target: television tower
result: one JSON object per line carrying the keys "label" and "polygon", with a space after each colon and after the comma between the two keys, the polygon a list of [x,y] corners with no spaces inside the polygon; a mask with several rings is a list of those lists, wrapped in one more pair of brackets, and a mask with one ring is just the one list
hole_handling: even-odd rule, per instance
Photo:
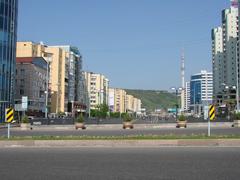
{"label": "television tower", "polygon": [[239,4],[238,0],[231,0],[231,6],[237,8],[238,8],[238,2]]}
{"label": "television tower", "polygon": [[185,108],[185,58],[184,49],[182,50],[181,61],[181,84],[182,82],[181,87],[182,88],[181,95],[181,112],[184,112]]}

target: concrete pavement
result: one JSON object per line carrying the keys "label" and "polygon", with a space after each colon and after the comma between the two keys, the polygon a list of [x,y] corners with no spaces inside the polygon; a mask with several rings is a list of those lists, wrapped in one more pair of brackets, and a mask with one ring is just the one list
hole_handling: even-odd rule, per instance
{"label": "concrete pavement", "polygon": [[0,141],[0,148],[14,148],[33,147],[37,148],[58,147],[116,147],[120,148],[125,147],[143,147],[147,148],[154,147],[240,147],[240,139],[192,139],[188,140],[182,139],[178,139],[180,140],[20,140],[16,141],[12,140],[8,141],[6,140],[4,141]]}

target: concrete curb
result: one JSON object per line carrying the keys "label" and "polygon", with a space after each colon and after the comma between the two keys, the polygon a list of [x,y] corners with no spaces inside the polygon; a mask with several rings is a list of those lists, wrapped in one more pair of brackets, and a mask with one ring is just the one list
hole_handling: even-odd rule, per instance
{"label": "concrete curb", "polygon": [[5,148],[28,147],[42,148],[51,147],[86,147],[119,147],[117,148],[126,147],[146,147],[144,148],[151,147],[207,147],[205,146],[212,147],[240,147],[240,139],[216,139],[204,140],[198,139],[200,140],[31,140],[9,141],[0,141],[0,148]]}
{"label": "concrete curb", "polygon": [[[163,124],[134,124],[134,129],[138,129],[136,130],[143,129],[171,129],[176,128],[176,123],[165,123]],[[74,130],[76,126],[72,125],[41,125],[39,126],[32,126],[34,130]],[[90,125],[86,124],[86,130],[109,130],[122,129],[123,124],[113,124],[95,125]],[[212,128],[216,128],[214,127],[221,128],[231,128],[233,123],[229,122],[213,122],[211,125]],[[207,128],[208,125],[207,122],[205,123],[188,123],[187,126],[189,128]],[[15,129],[19,129],[21,128],[17,128]]]}

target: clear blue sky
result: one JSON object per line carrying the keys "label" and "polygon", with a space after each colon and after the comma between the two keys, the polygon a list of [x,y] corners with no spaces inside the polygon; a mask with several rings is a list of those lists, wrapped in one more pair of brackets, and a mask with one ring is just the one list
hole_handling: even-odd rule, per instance
{"label": "clear blue sky", "polygon": [[42,41],[46,44],[51,45],[67,44],[79,47],[83,56],[84,70],[105,74],[110,80],[111,87],[167,90],[173,86],[180,86],[180,58],[182,46],[185,50],[186,62],[186,79],[189,79],[190,75],[198,72],[202,69],[211,70],[211,28],[221,25],[221,10],[230,6],[230,0],[19,0],[19,7],[18,40],[39,42]]}

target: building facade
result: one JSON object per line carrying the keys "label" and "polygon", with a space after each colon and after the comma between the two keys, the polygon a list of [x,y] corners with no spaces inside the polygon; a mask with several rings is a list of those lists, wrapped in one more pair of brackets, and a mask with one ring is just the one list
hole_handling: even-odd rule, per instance
{"label": "building facade", "polygon": [[131,113],[141,113],[142,108],[141,107],[142,104],[140,99],[133,97],[135,96],[130,95],[126,95],[126,103],[125,101],[126,107],[126,112]]}
{"label": "building facade", "polygon": [[127,94],[125,90],[117,88],[110,88],[109,91],[109,108],[110,112],[116,112],[125,113],[126,111],[126,96]]}
{"label": "building facade", "polygon": [[223,101],[225,92],[225,87],[236,87],[237,83],[237,71],[240,71],[236,68],[239,67],[238,55],[237,51],[238,47],[238,8],[236,5],[236,1],[232,1],[232,5],[230,8],[222,10],[222,26],[212,30],[212,54],[213,76],[214,87],[213,89],[214,95],[213,93],[214,103],[220,105],[224,102]]}
{"label": "building facade", "polygon": [[196,113],[199,114],[203,111],[203,107],[208,105],[212,103],[213,91],[213,77],[212,72],[208,72],[204,70],[199,73],[191,76],[190,85],[190,108],[196,115]]}
{"label": "building facade", "polygon": [[22,97],[27,95],[28,99],[28,107],[27,111],[29,115],[33,115],[42,116],[45,111],[45,96],[47,77],[47,63],[44,58],[40,57],[25,57],[27,58],[21,57],[23,58],[17,58],[16,61],[16,69],[15,90],[15,104],[17,104],[21,105]]}
{"label": "building facade", "polygon": [[77,47],[69,46],[70,45],[62,46],[47,46],[42,43],[26,42],[17,42],[17,57],[42,57],[47,60],[48,64],[49,71],[48,90],[49,97],[50,107],[48,112],[53,113],[66,112],[74,114],[81,111],[86,111],[86,106],[88,101],[86,96],[86,89],[84,80],[84,76],[82,72],[82,57]]}
{"label": "building facade", "polygon": [[49,65],[50,70],[49,87],[51,95],[51,105],[50,112],[53,113],[67,112],[68,108],[69,89],[69,85],[68,80],[69,82],[69,75],[68,77],[69,71],[69,60],[67,52],[64,49],[57,47],[48,46],[45,48],[45,52],[52,54],[52,60],[50,64]]}
{"label": "building facade", "polygon": [[190,110],[190,82],[186,82],[185,85],[185,89],[184,94],[185,92],[184,98],[185,96],[185,101],[184,106],[185,104],[184,109],[184,111],[187,112]]}
{"label": "building facade", "polygon": [[105,104],[109,105],[108,104],[109,90],[109,81],[104,75],[91,72],[83,72],[86,83],[87,91],[89,98],[89,104],[90,109],[96,109],[98,105]]}
{"label": "building facade", "polygon": [[219,27],[212,30],[212,57],[213,75],[213,82],[214,86],[213,89],[214,101],[217,101],[217,99],[221,100],[223,90],[223,86],[222,83],[225,83],[224,70],[224,64],[223,45],[223,32],[222,27]]}
{"label": "building facade", "polygon": [[86,89],[85,84],[85,78],[83,74],[82,65],[82,57],[78,48],[72,46],[66,45],[64,46],[53,46],[63,49],[67,52],[68,60],[68,70],[69,68],[68,75],[68,112],[72,112],[74,114],[81,111],[82,112],[86,112],[88,102]]}
{"label": "building facade", "polygon": [[5,109],[10,107],[14,107],[14,85],[16,60],[16,50],[17,28],[18,6],[18,0],[1,0],[0,3],[0,118],[0,122],[4,122],[5,120]]}

